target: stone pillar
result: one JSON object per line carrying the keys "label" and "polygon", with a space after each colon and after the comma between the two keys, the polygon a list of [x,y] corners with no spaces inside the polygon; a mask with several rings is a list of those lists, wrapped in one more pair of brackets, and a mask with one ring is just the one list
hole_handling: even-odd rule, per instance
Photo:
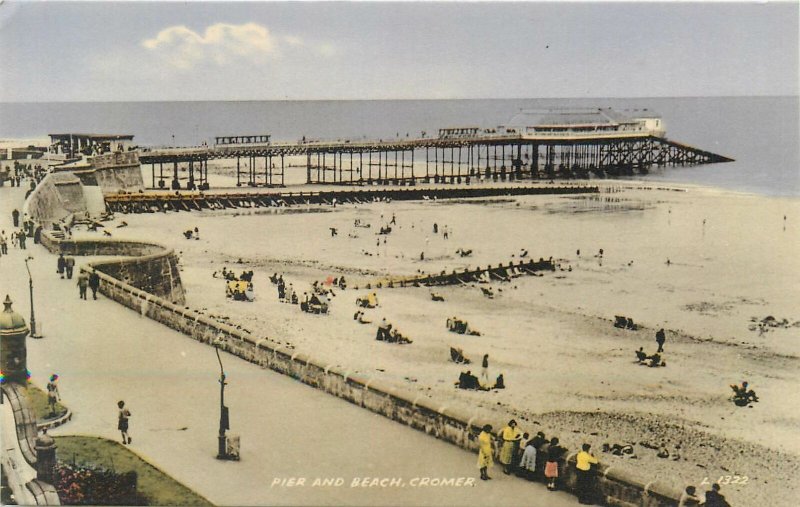
{"label": "stone pillar", "polygon": [[57,446],[53,438],[48,435],[45,428],[42,434],[36,439],[35,448],[37,457],[36,468],[38,479],[49,484],[55,484],[56,454]]}
{"label": "stone pillar", "polygon": [[28,377],[26,345],[25,339],[29,332],[28,328],[23,317],[11,309],[12,302],[8,294],[3,303],[5,308],[0,314],[0,370],[2,374],[0,381],[4,383],[15,382],[26,386]]}

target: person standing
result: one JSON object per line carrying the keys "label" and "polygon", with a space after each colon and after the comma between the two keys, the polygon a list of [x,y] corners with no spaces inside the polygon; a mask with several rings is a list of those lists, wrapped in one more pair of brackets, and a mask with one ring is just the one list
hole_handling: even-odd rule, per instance
{"label": "person standing", "polygon": [[501,431],[502,445],[499,458],[500,461],[503,465],[505,474],[507,475],[511,473],[516,452],[519,446],[522,435],[520,431],[517,427],[516,421],[512,419],[505,428]]}
{"label": "person standing", "polygon": [[125,407],[125,402],[121,400],[117,404],[119,409],[118,418],[118,429],[121,433],[123,444],[129,444],[132,442],[132,438],[128,435],[129,423],[129,419],[132,415],[130,411]]}
{"label": "person standing", "polygon": [[48,404],[50,408],[50,417],[55,417],[56,413],[55,406],[57,401],[60,401],[60,395],[57,384],[58,376],[57,374],[52,374],[48,383],[46,387],[48,396]]}
{"label": "person standing", "polygon": [[484,381],[484,385],[489,386],[489,375],[488,373],[489,363],[488,359],[489,355],[485,354],[482,361],[481,380]]}
{"label": "person standing", "polygon": [[12,211],[12,215],[13,225],[15,228],[19,227],[19,219],[20,213],[17,208]]}
{"label": "person standing", "polygon": [[699,505],[700,501],[699,497],[696,496],[696,490],[695,486],[691,485],[686,487],[679,500],[678,507],[691,507]]}
{"label": "person standing", "polygon": [[73,271],[74,271],[75,261],[74,257],[66,257],[65,260],[65,268],[67,279],[72,279]]}
{"label": "person standing", "polygon": [[487,424],[483,428],[478,438],[479,447],[478,460],[478,466],[480,470],[480,476],[481,480],[489,480],[492,478],[488,476],[488,470],[493,464],[493,447],[492,426]]}
{"label": "person standing", "polygon": [[87,298],[87,290],[89,283],[89,278],[88,274],[83,270],[79,275],[77,284],[79,288],[79,297],[84,300],[88,299]]}
{"label": "person standing", "polygon": [[537,469],[536,464],[536,459],[538,450],[536,445],[540,443],[539,435],[543,435],[540,431],[536,437],[528,440],[525,447],[520,463],[520,467],[524,475],[528,480],[532,480]]}
{"label": "person standing", "polygon": [[97,298],[97,292],[99,288],[100,282],[100,278],[96,271],[93,269],[88,278],[88,283],[89,287],[92,291],[93,295],[93,299],[96,300]]}
{"label": "person standing", "polygon": [[658,349],[657,352],[659,353],[663,352],[663,346],[665,342],[665,333],[663,328],[661,328],[656,334],[656,341],[658,345]]}
{"label": "person standing", "polygon": [[26,236],[25,231],[21,230],[17,233],[20,249],[25,250],[26,248]]}
{"label": "person standing", "polygon": [[66,266],[66,260],[63,253],[60,253],[58,258],[57,261],[57,272],[60,276],[61,279],[64,279],[64,277]]}
{"label": "person standing", "polygon": [[705,507],[730,507],[730,505],[722,494],[720,494],[720,486],[718,483],[714,483],[711,490],[706,492],[705,497]]}
{"label": "person standing", "polygon": [[544,474],[548,482],[547,487],[549,491],[556,491],[556,481],[559,476],[558,463],[562,456],[564,449],[559,444],[559,439],[553,436],[547,448],[547,461],[546,461]]}
{"label": "person standing", "polygon": [[598,464],[598,460],[589,452],[590,448],[590,444],[584,443],[581,450],[577,455],[576,460],[577,482],[577,495],[580,503],[590,505],[594,504],[592,499],[593,495],[592,488],[592,464]]}

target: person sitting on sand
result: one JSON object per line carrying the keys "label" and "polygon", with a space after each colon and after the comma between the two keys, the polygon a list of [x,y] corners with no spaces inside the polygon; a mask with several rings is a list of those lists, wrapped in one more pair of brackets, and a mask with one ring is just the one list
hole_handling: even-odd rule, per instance
{"label": "person sitting on sand", "polygon": [[354,320],[355,320],[361,324],[369,324],[373,321],[371,321],[365,318],[365,316],[364,312],[359,310],[354,316]]}
{"label": "person sitting on sand", "polygon": [[647,354],[643,351],[643,347],[639,347],[641,348],[636,352],[637,362],[641,364],[647,359]]}
{"label": "person sitting on sand", "polygon": [[648,357],[649,361],[651,362],[647,365],[650,367],[657,367],[662,365],[661,359],[661,355],[658,353],[654,353],[653,355]]}
{"label": "person sitting on sand", "polygon": [[505,387],[504,382],[504,378],[503,373],[499,374],[497,378],[493,388],[496,389],[504,389]]}
{"label": "person sitting on sand", "polygon": [[385,316],[381,321],[377,331],[376,340],[381,341],[387,341],[389,338],[389,333],[391,329],[392,325],[386,322]]}
{"label": "person sitting on sand", "polygon": [[451,360],[456,363],[461,364],[469,364],[472,362],[464,356],[462,349],[451,347],[450,350]]}
{"label": "person sitting on sand", "polygon": [[413,343],[413,341],[404,336],[396,329],[390,329],[386,341],[391,342],[389,343],[408,344]]}
{"label": "person sitting on sand", "polygon": [[459,378],[458,387],[462,389],[480,389],[480,385],[476,376],[472,375],[471,371],[468,370],[466,373],[461,373]]}

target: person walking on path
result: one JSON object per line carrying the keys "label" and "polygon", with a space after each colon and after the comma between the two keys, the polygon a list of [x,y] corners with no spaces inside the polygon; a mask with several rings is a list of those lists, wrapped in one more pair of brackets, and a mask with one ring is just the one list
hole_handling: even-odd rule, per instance
{"label": "person walking on path", "polygon": [[663,328],[661,328],[656,334],[656,341],[658,345],[658,349],[657,352],[659,353],[663,352],[663,346],[665,342],[665,333]]}
{"label": "person walking on path", "polygon": [[58,376],[57,374],[52,374],[48,383],[46,387],[48,396],[48,404],[50,408],[50,417],[55,417],[56,413],[55,406],[57,401],[60,401],[60,395],[57,384]]}
{"label": "person walking on path", "polygon": [[88,284],[92,291],[94,301],[97,299],[97,293],[100,284],[100,280],[99,276],[95,270],[92,271],[88,278]]}
{"label": "person walking on path", "polygon": [[17,234],[20,249],[25,250],[26,248],[26,235],[24,231],[20,230]]}
{"label": "person walking on path", "polygon": [[0,232],[0,251],[3,255],[7,255],[8,253],[8,249],[7,238],[6,238],[4,230]]}
{"label": "person walking on path", "polygon": [[488,359],[489,355],[485,354],[483,357],[482,363],[481,378],[484,382],[487,387],[489,384],[489,376],[488,371],[489,363]]}
{"label": "person walking on path", "polygon": [[79,288],[79,295],[80,299],[87,300],[87,290],[89,283],[89,275],[85,272],[81,272],[79,275],[77,284]]}
{"label": "person walking on path", "polygon": [[576,455],[577,487],[577,496],[581,504],[593,505],[592,470],[591,464],[598,464],[598,460],[589,451],[591,446],[587,443],[583,443],[581,451]]}
{"label": "person walking on path", "polygon": [[66,260],[63,253],[60,253],[58,258],[57,261],[57,272],[60,276],[61,279],[64,279],[64,277],[66,266]]}
{"label": "person walking on path", "polygon": [[72,279],[73,271],[74,271],[75,261],[74,257],[66,257],[65,260],[65,268],[67,279]]}
{"label": "person walking on path", "polygon": [[489,480],[492,478],[488,476],[488,470],[493,464],[493,447],[492,426],[487,424],[483,428],[478,438],[479,445],[478,462],[478,466],[480,470],[480,476],[481,480]]}
{"label": "person walking on path", "polygon": [[512,419],[505,428],[501,431],[502,445],[499,458],[500,461],[503,465],[506,476],[512,472],[513,464],[517,449],[518,449],[522,435],[520,431],[517,427],[516,421]]}
{"label": "person walking on path", "polygon": [[132,438],[128,435],[129,423],[129,419],[132,415],[130,411],[125,407],[125,402],[121,400],[117,404],[119,409],[118,420],[118,429],[121,433],[123,444],[129,444],[132,442]]}
{"label": "person walking on path", "polygon": [[12,211],[12,215],[13,225],[15,228],[19,227],[19,219],[20,213],[17,208]]}

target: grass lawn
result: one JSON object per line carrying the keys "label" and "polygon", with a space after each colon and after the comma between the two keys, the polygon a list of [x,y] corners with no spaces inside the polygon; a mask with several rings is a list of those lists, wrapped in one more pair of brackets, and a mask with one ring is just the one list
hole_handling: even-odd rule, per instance
{"label": "grass lawn", "polygon": [[87,436],[60,436],[56,438],[58,462],[104,468],[119,473],[136,471],[138,479],[137,490],[148,499],[149,505],[212,506],[210,502],[138,456],[122,444],[104,438]]}
{"label": "grass lawn", "polygon": [[28,383],[26,390],[27,396],[31,407],[38,422],[40,422],[57,417],[61,416],[67,412],[67,408],[57,401],[55,407],[56,415],[52,417],[48,401],[48,397],[46,392],[40,389],[31,383]]}

